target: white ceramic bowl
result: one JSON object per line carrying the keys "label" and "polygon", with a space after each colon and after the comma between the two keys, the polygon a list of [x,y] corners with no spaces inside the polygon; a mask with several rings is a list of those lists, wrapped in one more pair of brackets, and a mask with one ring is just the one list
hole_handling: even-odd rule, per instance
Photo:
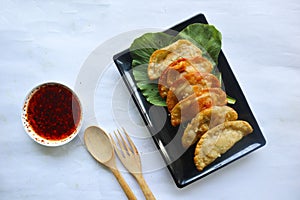
{"label": "white ceramic bowl", "polygon": [[44,83],[32,89],[26,97],[22,111],[22,122],[26,132],[33,140],[42,145],[49,146],[60,146],[66,144],[76,137],[82,125],[83,115],[82,106],[78,97],[70,88],[62,84],[54,82],[47,82],[49,83]]}

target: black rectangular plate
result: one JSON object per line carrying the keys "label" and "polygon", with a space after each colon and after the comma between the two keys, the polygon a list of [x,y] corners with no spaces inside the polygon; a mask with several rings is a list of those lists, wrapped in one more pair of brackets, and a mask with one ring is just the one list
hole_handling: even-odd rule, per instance
{"label": "black rectangular plate", "polygon": [[[254,131],[237,143],[228,151],[209,165],[202,171],[198,171],[195,167],[193,161],[195,145],[185,151],[181,146],[181,135],[183,131],[183,128],[173,127],[170,123],[170,119],[168,115],[166,115],[167,108],[154,106],[148,102],[137,87],[132,72],[132,59],[128,48],[113,57],[115,63],[126,85],[129,90],[138,109],[151,134],[154,141],[157,147],[160,151],[177,186],[177,187],[181,188],[211,173],[265,145],[266,141],[240,87],[222,51],[220,53],[218,61],[218,68],[222,75],[226,92],[229,96],[233,97],[238,101],[233,105],[230,106],[236,110],[239,115],[239,119],[248,121],[252,126]],[[174,30],[179,32],[189,25],[195,23],[202,23],[207,24],[208,22],[203,14],[199,14],[165,31],[165,33],[174,34]],[[167,116],[166,120],[162,118],[162,116]]]}

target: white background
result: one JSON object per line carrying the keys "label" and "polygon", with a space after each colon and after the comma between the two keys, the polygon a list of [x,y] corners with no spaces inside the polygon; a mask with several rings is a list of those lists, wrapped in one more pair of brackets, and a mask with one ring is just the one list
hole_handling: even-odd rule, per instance
{"label": "white background", "polygon": [[[111,173],[93,160],[86,150],[79,136],[69,144],[58,148],[48,148],[37,144],[28,137],[23,129],[20,118],[22,105],[26,95],[35,85],[49,81],[58,81],[74,88],[78,74],[85,61],[97,47],[114,36],[133,30],[147,28],[168,28],[199,13],[204,13],[210,23],[216,26],[223,35],[223,50],[241,86],[253,112],[267,140],[267,145],[261,149],[198,181],[181,190],[176,187],[166,167],[144,173],[145,178],[157,199],[290,199],[300,199],[300,119],[300,93],[299,89],[300,81],[300,2],[295,0],[251,0],[243,1],[237,0],[219,1],[215,0],[205,1],[188,0],[116,1],[111,0],[93,1],[76,0],[72,1],[0,1],[0,126],[0,199],[74,199],[127,199]],[[143,193],[130,175],[123,171],[123,175],[139,199],[143,199]],[[129,121],[140,120],[131,100],[126,100],[132,113]],[[150,139],[138,146],[139,150],[156,148]],[[106,129],[113,130],[113,124],[124,125],[125,121],[103,123]],[[119,77],[118,71],[111,71],[114,77]],[[99,111],[98,116],[106,116],[105,111]],[[158,166],[163,165],[163,161],[157,157]],[[102,102],[112,101],[107,97],[103,97]],[[96,95],[101,95],[97,89]]]}

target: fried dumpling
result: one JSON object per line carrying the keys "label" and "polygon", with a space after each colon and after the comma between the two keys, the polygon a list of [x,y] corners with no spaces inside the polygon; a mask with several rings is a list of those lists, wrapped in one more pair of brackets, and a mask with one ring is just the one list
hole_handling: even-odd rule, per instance
{"label": "fried dumpling", "polygon": [[[182,39],[173,43],[168,46],[158,50],[154,51],[149,60],[148,69],[148,75],[150,80],[153,80],[159,78],[161,74],[171,63],[179,58],[188,58],[186,59],[197,57],[202,57],[202,52],[199,48],[189,41],[187,40]],[[191,62],[193,62],[197,63],[199,61],[195,60]]]}
{"label": "fried dumpling", "polygon": [[208,165],[227,151],[237,142],[247,135],[251,133],[253,130],[251,126],[248,122],[240,120],[235,121],[231,121],[225,122],[209,130],[204,134],[203,134],[196,147],[194,157],[194,162],[197,169],[201,171]]}
{"label": "fried dumpling", "polygon": [[220,82],[214,75],[209,73],[192,72],[190,73],[184,74],[183,77],[182,77],[173,83],[168,91],[166,101],[167,106],[169,111],[171,111],[176,104],[181,100],[194,93],[197,91],[208,88],[216,88],[221,87]]}
{"label": "fried dumpling", "polygon": [[218,88],[208,88],[210,89],[206,89],[199,91],[197,91],[193,94],[182,100],[177,103],[171,111],[171,125],[176,126],[183,122],[190,120],[196,116],[196,114],[207,108],[214,106],[221,106],[226,104],[227,102],[226,94],[222,89]]}
{"label": "fried dumpling", "polygon": [[187,73],[193,73],[198,72],[197,68],[194,67],[188,60],[184,58],[181,58],[171,63],[162,73],[159,79],[158,83],[158,87],[159,93],[162,98],[165,98],[167,95],[170,85],[171,85],[178,79],[183,76]]}
{"label": "fried dumpling", "polygon": [[198,113],[186,127],[182,137],[182,143],[183,147],[187,148],[198,141],[205,132],[214,127],[224,122],[229,121],[237,120],[238,116],[237,112],[233,109],[231,107],[225,106],[213,106],[211,107],[206,109]]}

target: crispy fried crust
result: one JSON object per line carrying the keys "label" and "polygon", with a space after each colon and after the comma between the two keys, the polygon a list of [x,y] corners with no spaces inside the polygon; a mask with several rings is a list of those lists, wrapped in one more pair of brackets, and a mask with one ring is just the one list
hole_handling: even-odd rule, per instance
{"label": "crispy fried crust", "polygon": [[182,143],[183,147],[187,148],[199,140],[204,133],[210,129],[224,122],[229,121],[237,120],[238,116],[237,112],[233,109],[227,106],[213,106],[213,107],[205,109],[197,114],[188,125],[186,128],[182,137]]}
{"label": "crispy fried crust", "polygon": [[206,89],[199,91],[197,91],[193,94],[182,100],[177,103],[171,111],[171,123],[174,127],[175,126],[179,125],[181,122],[185,122],[195,117],[197,113],[202,111],[203,110],[212,106],[221,106],[226,104],[227,103],[226,94],[224,91],[219,88],[208,88],[210,89]]}
{"label": "crispy fried crust", "polygon": [[209,73],[191,72],[192,73],[187,73],[173,83],[168,91],[166,101],[167,106],[169,111],[171,111],[176,104],[181,100],[192,94],[196,91],[209,88],[216,88],[221,87],[220,82],[214,75]]}
{"label": "crispy fried crust", "polygon": [[[148,75],[150,80],[153,80],[159,78],[162,72],[175,60],[182,57],[187,58],[202,57],[202,51],[192,43],[190,41],[181,39],[175,42],[168,46],[158,50],[154,51],[149,60],[148,69]],[[196,63],[198,62],[194,61],[192,61]]]}
{"label": "crispy fried crust", "polygon": [[208,165],[214,161],[215,159],[219,157],[232,147],[235,143],[242,139],[245,135],[250,134],[253,130],[251,126],[248,122],[240,120],[235,121],[231,121],[225,122],[207,131],[201,138],[197,144],[195,151],[194,158],[194,162],[197,169],[201,171]]}

